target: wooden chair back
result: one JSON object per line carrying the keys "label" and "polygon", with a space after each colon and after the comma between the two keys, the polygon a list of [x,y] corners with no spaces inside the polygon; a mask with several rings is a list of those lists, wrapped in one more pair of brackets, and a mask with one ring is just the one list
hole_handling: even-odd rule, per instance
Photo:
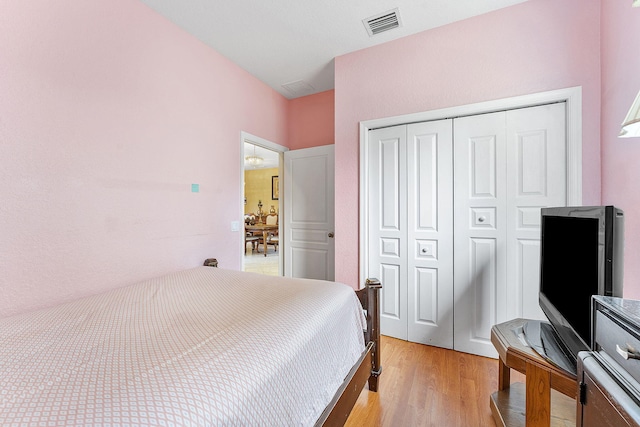
{"label": "wooden chair back", "polygon": [[278,223],[278,215],[276,214],[268,214],[266,218],[266,224],[269,225],[277,225]]}

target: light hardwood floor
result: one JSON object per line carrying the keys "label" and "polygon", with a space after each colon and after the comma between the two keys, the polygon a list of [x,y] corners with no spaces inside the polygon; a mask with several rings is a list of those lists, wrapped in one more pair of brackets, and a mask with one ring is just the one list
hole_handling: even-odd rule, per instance
{"label": "light hardwood floor", "polygon": [[[412,343],[383,336],[381,345],[382,351],[381,359],[383,369],[377,394],[364,389],[345,425],[350,427],[369,426],[404,426],[477,427],[486,426],[495,427],[489,404],[490,395],[497,390],[498,364],[497,360],[419,344]],[[511,376],[513,381],[523,381],[524,377],[514,371]]]}

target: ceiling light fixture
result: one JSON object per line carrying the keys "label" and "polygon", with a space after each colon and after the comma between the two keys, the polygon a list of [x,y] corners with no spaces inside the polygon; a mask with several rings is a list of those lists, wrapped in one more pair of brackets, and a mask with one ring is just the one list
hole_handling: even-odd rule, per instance
{"label": "ceiling light fixture", "polygon": [[252,166],[256,167],[262,165],[264,161],[265,160],[261,157],[256,155],[256,147],[255,145],[253,146],[254,150],[253,155],[246,156],[245,158],[245,162]]}

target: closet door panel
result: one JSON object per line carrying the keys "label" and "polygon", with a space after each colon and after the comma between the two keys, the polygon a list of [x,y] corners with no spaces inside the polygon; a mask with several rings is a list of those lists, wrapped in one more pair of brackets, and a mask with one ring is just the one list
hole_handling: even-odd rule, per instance
{"label": "closet door panel", "polygon": [[454,281],[455,311],[454,349],[462,351],[496,358],[496,352],[490,341],[490,326],[506,320],[506,266],[504,253],[506,238],[506,187],[505,112],[466,117],[454,120],[454,154],[455,162],[454,183],[455,275]]}
{"label": "closet door panel", "polygon": [[369,226],[369,271],[376,272],[384,285],[381,296],[381,330],[383,334],[397,338],[407,340],[407,290],[406,203],[406,125],[371,131],[369,135],[368,159],[369,173],[369,200],[368,204]]}
{"label": "closet door panel", "polygon": [[[468,325],[469,328],[464,335],[470,342],[480,345],[485,344],[490,338],[490,329],[495,323],[497,294],[496,296],[497,280],[497,238],[471,238],[469,242],[471,280],[473,284],[468,290],[467,301],[471,306],[483,309],[473,309],[470,313],[472,317]],[[456,349],[463,349],[456,346]]]}
{"label": "closet door panel", "polygon": [[452,120],[444,120],[407,125],[407,213],[408,224],[407,231],[408,275],[408,335],[410,341],[448,348],[453,348],[453,215]]}
{"label": "closet door panel", "polygon": [[498,142],[496,135],[468,137],[468,162],[471,169],[469,179],[469,197],[473,199],[484,199],[495,200],[497,196],[497,191],[496,146]]}
{"label": "closet door panel", "polygon": [[539,245],[540,233],[540,208],[550,206],[566,206],[566,162],[565,103],[553,104],[508,111],[506,115],[507,141],[507,186],[508,232],[506,254],[507,259],[508,307],[507,317],[512,318],[521,317],[542,320],[546,319],[538,304],[540,249]]}
{"label": "closet door panel", "polygon": [[396,264],[381,264],[379,274],[380,280],[384,280],[385,286],[385,294],[381,301],[382,301],[381,313],[387,318],[393,320],[400,320],[402,312],[401,307],[402,304],[401,297],[405,293],[401,291],[400,276],[401,276],[399,266]]}

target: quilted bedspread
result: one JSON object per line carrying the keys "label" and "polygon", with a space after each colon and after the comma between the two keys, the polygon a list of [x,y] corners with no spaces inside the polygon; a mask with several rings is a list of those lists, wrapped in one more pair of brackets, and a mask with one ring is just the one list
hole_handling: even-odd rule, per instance
{"label": "quilted bedspread", "polygon": [[0,426],[268,426],[313,425],[364,349],[362,332],[365,322],[357,297],[351,288],[338,283],[267,276],[208,267],[199,267],[42,310],[0,320]]}

